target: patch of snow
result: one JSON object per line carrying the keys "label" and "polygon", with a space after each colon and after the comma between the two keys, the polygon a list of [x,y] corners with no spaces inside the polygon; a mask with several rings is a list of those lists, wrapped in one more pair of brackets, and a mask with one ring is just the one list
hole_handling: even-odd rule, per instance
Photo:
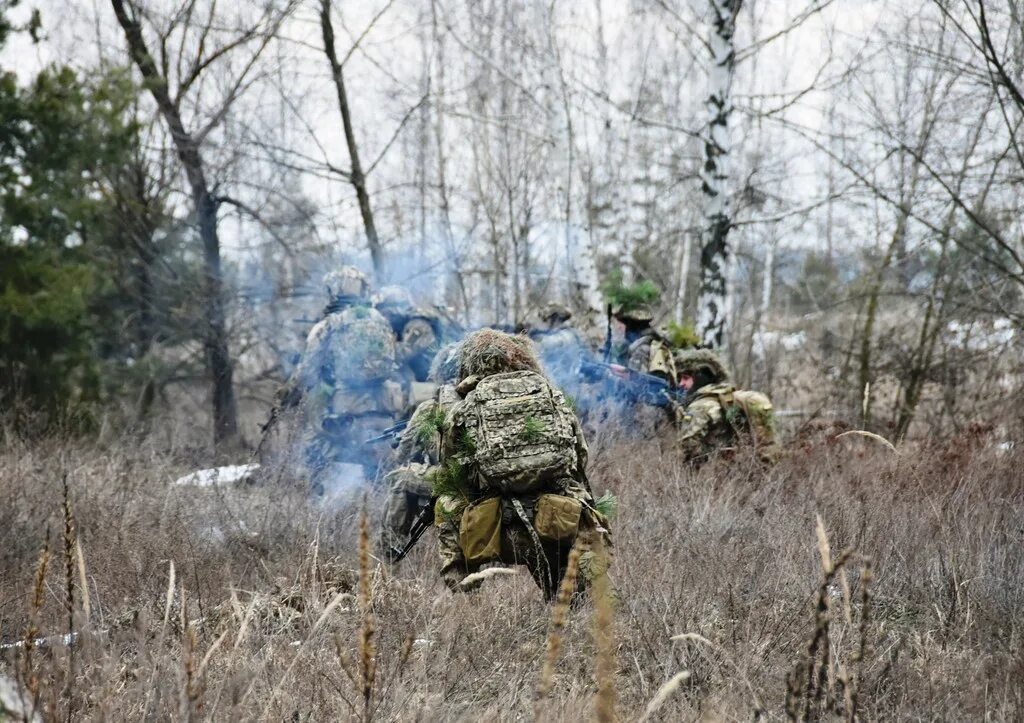
{"label": "patch of snow", "polygon": [[250,464],[225,466],[199,470],[181,477],[174,481],[175,486],[211,487],[228,485],[243,481],[252,476],[259,468],[259,464],[254,463]]}

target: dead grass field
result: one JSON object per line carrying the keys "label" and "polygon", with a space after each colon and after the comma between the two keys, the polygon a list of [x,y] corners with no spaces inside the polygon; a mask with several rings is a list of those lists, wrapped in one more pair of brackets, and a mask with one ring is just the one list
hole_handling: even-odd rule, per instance
{"label": "dead grass field", "polygon": [[[489,579],[476,595],[452,595],[438,582],[429,538],[396,570],[359,556],[361,495],[326,510],[272,473],[258,485],[227,489],[173,487],[170,480],[209,461],[194,451],[123,441],[103,447],[52,442],[27,445],[11,440],[0,452],[0,644],[76,631],[76,643],[0,650],[0,670],[36,694],[44,719],[170,720],[581,720],[595,715],[597,655],[593,602],[569,611],[548,699],[536,701],[552,614],[525,573]],[[1021,720],[1024,708],[1024,456],[990,447],[982,434],[893,453],[871,440],[808,441],[765,476],[742,463],[690,473],[654,444],[592,443],[591,476],[595,491],[613,490],[619,497],[613,549],[614,657],[603,660],[614,672],[615,714],[621,720],[639,720],[657,696],[662,705],[649,720],[733,720],[803,718],[885,720]],[[63,473],[82,559],[65,538]],[[846,563],[824,585],[823,558]],[[41,578],[40,554],[49,530],[49,552]],[[600,716],[612,713],[607,689]],[[376,502],[370,497],[371,527],[376,525]],[[72,618],[67,605],[69,581],[74,600]],[[829,550],[816,528],[819,515]]]}

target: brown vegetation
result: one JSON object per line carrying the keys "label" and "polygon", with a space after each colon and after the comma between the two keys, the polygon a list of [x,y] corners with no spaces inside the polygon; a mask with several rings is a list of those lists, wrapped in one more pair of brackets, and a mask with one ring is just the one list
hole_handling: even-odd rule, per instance
{"label": "brown vegetation", "polygon": [[[40,639],[0,651],[0,673],[21,680],[47,719],[114,719],[403,720],[623,718],[749,720],[760,712],[771,718],[948,719],[1015,719],[1024,714],[1024,490],[1020,453],[974,443],[894,452],[866,437],[847,437],[827,445],[808,441],[765,477],[745,463],[689,472],[653,444],[593,445],[591,465],[595,492],[612,489],[619,497],[608,598],[556,611],[557,651],[550,648],[551,611],[526,575],[492,577],[474,594],[450,594],[438,580],[430,537],[395,571],[369,557],[369,532],[361,527],[362,493],[328,508],[271,474],[261,484],[227,489],[174,487],[171,480],[196,466],[193,455],[135,442],[100,448],[57,442],[26,445],[11,440],[0,453],[0,530],[0,643]],[[70,626],[79,634],[72,646],[60,643]],[[69,491],[66,510],[61,479],[66,471]],[[541,676],[553,653],[559,664]]]}

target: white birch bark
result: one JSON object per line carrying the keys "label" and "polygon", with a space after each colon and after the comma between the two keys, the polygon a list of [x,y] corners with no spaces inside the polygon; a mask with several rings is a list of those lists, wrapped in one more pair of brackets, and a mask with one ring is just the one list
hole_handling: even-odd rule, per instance
{"label": "white birch bark", "polygon": [[677,324],[682,324],[684,320],[684,313],[688,288],[688,277],[692,261],[693,233],[687,229],[684,233],[680,264],[678,271],[678,281],[676,303],[674,315]]}
{"label": "white birch bark", "polygon": [[730,255],[727,238],[732,223],[729,199],[729,165],[731,148],[729,126],[732,104],[731,92],[735,68],[735,53],[733,39],[736,18],[743,0],[709,0],[712,29],[709,40],[712,57],[707,100],[708,124],[704,140],[704,162],[701,170],[703,209],[700,269],[700,295],[698,305],[697,331],[705,345],[718,348],[724,342],[727,324],[727,268]]}

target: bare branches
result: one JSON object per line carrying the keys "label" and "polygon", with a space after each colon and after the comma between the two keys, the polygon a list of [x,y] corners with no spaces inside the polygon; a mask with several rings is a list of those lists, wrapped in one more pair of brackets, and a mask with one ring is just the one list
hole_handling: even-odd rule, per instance
{"label": "bare branches", "polygon": [[320,21],[325,53],[329,62],[332,78],[343,123],[344,135],[349,154],[350,166],[349,180],[356,193],[369,248],[375,271],[378,275],[382,274],[384,261],[367,188],[365,175],[361,166],[342,68],[335,46],[335,36],[331,14],[331,0],[321,0]]}

